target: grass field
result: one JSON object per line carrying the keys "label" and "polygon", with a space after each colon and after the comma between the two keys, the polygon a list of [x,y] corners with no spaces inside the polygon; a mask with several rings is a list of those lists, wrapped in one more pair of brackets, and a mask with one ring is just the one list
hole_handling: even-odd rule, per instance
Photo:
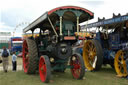
{"label": "grass field", "polygon": [[[104,66],[100,71],[96,72],[86,72],[83,80],[79,80],[73,79],[73,78],[69,69],[67,69],[65,73],[52,73],[51,80],[53,82],[47,83],[49,84],[43,83],[42,83],[38,74],[32,75],[27,75],[22,71],[12,72],[11,70],[7,73],[2,72],[4,71],[0,71],[0,85],[128,85],[128,80],[124,78],[117,78],[114,69],[113,69],[109,66]],[[18,65],[21,65],[22,63],[22,59],[20,58],[18,58]],[[8,60],[10,60],[9,62],[11,65],[11,59]]]}
{"label": "grass field", "polygon": [[67,69],[65,73],[53,73],[51,79],[53,81],[47,84],[46,83],[42,83],[40,79],[38,74],[32,75],[26,75],[23,71],[19,71],[15,72],[10,71],[7,73],[2,72],[4,71],[0,71],[0,85],[128,85],[128,80],[124,78],[117,78],[115,72],[112,68],[108,67],[103,67],[100,71],[96,72],[87,72],[86,71],[85,76],[83,80],[79,80],[73,79],[71,73],[70,74],[70,70]]}

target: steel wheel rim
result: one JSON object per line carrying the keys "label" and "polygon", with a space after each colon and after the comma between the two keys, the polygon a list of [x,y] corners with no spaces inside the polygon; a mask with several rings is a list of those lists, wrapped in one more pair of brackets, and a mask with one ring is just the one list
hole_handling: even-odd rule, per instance
{"label": "steel wheel rim", "polygon": [[46,67],[45,60],[42,55],[39,62],[39,68],[40,78],[43,83],[46,79],[47,71]]}
{"label": "steel wheel rim", "polygon": [[[79,59],[77,55],[73,55],[71,59],[70,65],[74,67],[71,69],[72,74],[74,77],[74,78],[78,79],[80,77],[81,69],[81,65],[79,61]],[[72,59],[75,58],[75,60]]]}
{"label": "steel wheel rim", "polygon": [[126,77],[128,74],[126,67],[126,62],[124,58],[124,52],[121,50],[119,50],[116,54],[114,62],[115,68],[116,71],[118,76],[121,77]]}
{"label": "steel wheel rim", "polygon": [[29,60],[28,53],[28,46],[26,40],[24,40],[23,45],[23,62],[24,72],[27,73],[28,71],[28,63],[29,65],[28,58]]}
{"label": "steel wheel rim", "polygon": [[91,71],[91,70],[95,69],[96,65],[97,58],[96,53],[96,48],[92,41],[88,40],[84,46],[83,49],[83,58],[85,62],[84,62],[87,69]]}

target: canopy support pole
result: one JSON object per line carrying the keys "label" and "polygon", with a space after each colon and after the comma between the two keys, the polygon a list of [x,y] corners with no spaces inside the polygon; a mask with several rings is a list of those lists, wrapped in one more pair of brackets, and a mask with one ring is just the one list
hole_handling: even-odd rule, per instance
{"label": "canopy support pole", "polygon": [[53,30],[57,37],[58,37],[58,35],[51,21],[49,17],[48,18],[48,19],[50,23],[50,25],[51,25]]}
{"label": "canopy support pole", "polygon": [[62,16],[60,16],[60,36],[64,35],[62,33]]}
{"label": "canopy support pole", "polygon": [[77,33],[79,36],[79,17],[77,15]]}

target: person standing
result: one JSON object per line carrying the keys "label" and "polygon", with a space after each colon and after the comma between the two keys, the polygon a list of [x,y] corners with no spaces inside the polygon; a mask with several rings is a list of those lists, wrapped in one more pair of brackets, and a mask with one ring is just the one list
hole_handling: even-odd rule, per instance
{"label": "person standing", "polygon": [[17,62],[16,58],[17,60],[16,52],[13,52],[12,59],[12,68],[13,66],[12,71],[16,71],[17,67]]}
{"label": "person standing", "polygon": [[5,47],[4,46],[1,52],[1,54],[3,62],[3,68],[4,72],[7,72],[8,68],[8,57],[10,53],[8,49]]}

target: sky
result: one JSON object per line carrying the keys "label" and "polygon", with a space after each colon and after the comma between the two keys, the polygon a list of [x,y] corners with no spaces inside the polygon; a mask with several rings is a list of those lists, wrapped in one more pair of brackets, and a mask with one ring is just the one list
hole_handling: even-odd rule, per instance
{"label": "sky", "polygon": [[20,36],[22,35],[22,31],[24,27],[25,27],[30,23],[36,19],[40,16],[47,11],[48,11],[54,8],[61,6],[70,5],[79,6],[87,9],[93,12],[94,14],[94,19],[90,20],[92,21],[88,21],[88,23],[95,22],[96,22],[99,16],[101,18],[105,17],[107,20],[107,18],[111,18],[113,13],[117,14],[120,13],[123,15],[126,15],[124,14],[128,13],[128,4],[127,6],[128,0],[1,0],[0,3],[0,32],[15,32],[14,36]]}

